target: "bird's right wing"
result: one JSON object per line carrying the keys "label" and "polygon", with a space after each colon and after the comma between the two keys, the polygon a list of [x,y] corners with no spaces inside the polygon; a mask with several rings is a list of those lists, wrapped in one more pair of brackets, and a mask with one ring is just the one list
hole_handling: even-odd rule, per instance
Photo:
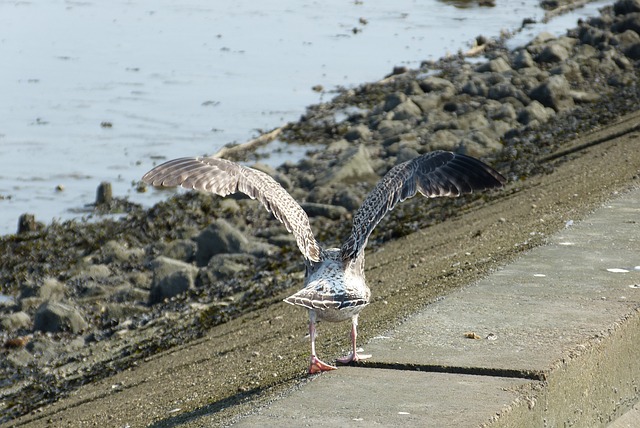
{"label": "bird's right wing", "polygon": [[155,186],[170,187],[181,186],[185,188],[209,192],[222,196],[240,192],[260,201],[266,209],[274,215],[295,237],[297,244],[305,259],[316,262],[321,260],[321,249],[312,232],[307,214],[285,189],[270,176],[260,171],[222,159],[207,157],[192,157],[172,160],[155,167],[141,178],[145,183]]}
{"label": "bird's right wing", "polygon": [[501,174],[482,162],[469,156],[445,151],[434,151],[395,166],[382,178],[366,198],[354,216],[352,232],[341,248],[341,258],[346,261],[356,259],[362,252],[372,231],[382,218],[400,202],[412,197],[418,192],[429,198],[446,196],[455,197],[475,191],[498,187],[502,187],[506,180]]}

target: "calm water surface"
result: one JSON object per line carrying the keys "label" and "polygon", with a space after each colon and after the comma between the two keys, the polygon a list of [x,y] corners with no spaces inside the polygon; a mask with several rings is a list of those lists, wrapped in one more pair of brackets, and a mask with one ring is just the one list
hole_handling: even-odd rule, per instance
{"label": "calm water surface", "polygon": [[[136,193],[132,185],[155,163],[166,158],[213,153],[229,142],[243,142],[258,135],[257,129],[268,130],[298,118],[308,105],[329,98],[310,89],[316,84],[328,89],[379,80],[398,64],[416,68],[421,61],[467,49],[479,33],[492,38],[502,31],[518,28],[525,17],[539,19],[543,16],[535,1],[498,0],[494,9],[435,0],[358,1],[330,0],[279,0],[226,2],[205,0],[59,1],[54,0],[0,1],[0,189],[0,234],[15,233],[18,216],[28,211],[44,222],[78,217],[78,210],[94,201],[96,188],[101,181],[111,181],[116,195],[149,205],[167,195],[159,192]],[[570,15],[555,31],[575,25],[577,15]],[[274,158],[275,163],[304,154],[300,150]]]}

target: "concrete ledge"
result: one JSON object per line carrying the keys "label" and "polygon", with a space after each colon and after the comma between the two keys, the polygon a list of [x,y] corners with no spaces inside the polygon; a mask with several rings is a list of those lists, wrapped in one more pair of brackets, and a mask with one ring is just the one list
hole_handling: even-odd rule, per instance
{"label": "concrete ledge", "polygon": [[578,224],[568,224],[564,231],[548,238],[548,244],[531,251],[515,262],[475,284],[452,294],[415,315],[397,329],[375,338],[364,349],[375,356],[360,367],[346,368],[320,376],[296,392],[240,422],[240,426],[278,426],[308,424],[315,426],[343,426],[347,424],[422,426],[470,426],[489,425],[499,427],[603,426],[618,418],[638,402],[640,392],[640,190],[635,190],[612,201]]}
{"label": "concrete ledge", "polygon": [[[529,382],[520,379],[396,370],[344,367],[336,372],[326,373],[285,399],[280,400],[253,417],[242,420],[234,426],[251,427],[321,426],[326,427],[367,426],[431,426],[436,427],[453,426],[460,427],[477,425],[494,417],[497,409],[505,409],[520,396],[518,390]],[[441,406],[443,402],[449,403],[446,407]]]}

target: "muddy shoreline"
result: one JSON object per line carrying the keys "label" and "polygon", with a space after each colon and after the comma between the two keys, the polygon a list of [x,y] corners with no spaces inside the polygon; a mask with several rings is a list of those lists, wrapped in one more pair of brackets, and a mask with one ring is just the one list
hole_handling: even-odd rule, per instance
{"label": "muddy shoreline", "polygon": [[[350,215],[376,180],[397,163],[434,149],[458,150],[487,160],[512,182],[505,191],[431,203],[417,197],[398,206],[377,228],[368,246],[368,276],[376,296],[363,331],[363,340],[393,325],[415,309],[543,242],[545,235],[561,227],[573,211],[576,218],[638,178],[637,150],[615,150],[616,172],[593,166],[598,181],[586,174],[590,131],[606,128],[640,106],[639,72],[640,44],[640,3],[620,0],[614,6],[559,38],[540,36],[525,48],[509,53],[498,40],[485,47],[489,61],[475,65],[460,57],[449,58],[341,93],[329,103],[311,107],[301,121],[285,126],[279,137],[294,144],[323,144],[327,149],[275,171],[263,165],[308,211],[319,242],[337,247],[350,228]],[[226,409],[274,388],[278,391],[304,378],[307,349],[304,314],[279,302],[301,284],[303,265],[291,236],[255,202],[240,198],[223,199],[192,193],[173,197],[146,211],[132,205],[126,218],[89,224],[68,222],[1,239],[0,292],[16,299],[0,304],[0,338],[3,344],[0,374],[0,422],[8,422],[49,404],[129,375],[144,379],[154,361],[213,342],[215,363],[234,375],[216,386],[204,402],[196,400],[185,408],[230,417]],[[423,287],[396,285],[394,261],[408,242],[414,242],[417,261],[400,269],[422,279]],[[338,354],[347,344],[341,326],[323,326],[322,352]],[[453,263],[431,257],[435,250],[462,258]],[[162,412],[131,424],[138,425],[168,418]],[[465,238],[451,243],[447,238],[457,228]],[[238,351],[246,361],[221,361]],[[549,180],[555,174],[564,174],[571,184]],[[429,242],[418,245],[416,234],[429,234]],[[128,388],[124,380],[113,382],[114,391]],[[509,200],[518,201],[511,212],[504,212]],[[242,323],[267,331],[244,330]],[[261,356],[276,362],[266,366]]]}

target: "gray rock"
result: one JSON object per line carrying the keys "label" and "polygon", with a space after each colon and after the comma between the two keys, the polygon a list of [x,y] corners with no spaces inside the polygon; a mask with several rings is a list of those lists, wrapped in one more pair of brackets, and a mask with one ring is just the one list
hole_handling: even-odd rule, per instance
{"label": "gray rock", "polygon": [[434,76],[429,76],[419,82],[419,83],[424,92],[428,92],[441,91],[447,93],[452,93],[455,91],[455,87],[453,83],[446,79]]}
{"label": "gray rock", "polygon": [[630,48],[630,47],[640,43],[640,35],[632,30],[627,30],[617,35],[616,39],[618,40],[620,50],[624,52]]}
{"label": "gray rock", "polygon": [[549,108],[545,108],[540,102],[536,101],[532,101],[527,107],[520,111],[518,118],[519,122],[525,125],[531,124],[533,121],[537,121],[539,123],[543,123],[547,121],[553,114],[553,110]]}
{"label": "gray rock", "polygon": [[366,125],[360,124],[350,128],[344,136],[346,140],[350,142],[359,140],[362,141],[370,140],[372,132]]}
{"label": "gray rock", "polygon": [[537,62],[542,63],[550,63],[563,61],[568,58],[569,54],[566,48],[558,43],[554,43],[545,47],[542,51],[536,58]]}
{"label": "gray rock", "polygon": [[632,45],[625,50],[625,55],[634,60],[636,60],[640,59],[640,43],[635,43],[637,44]]}
{"label": "gray rock", "polygon": [[470,79],[462,88],[462,92],[469,95],[473,96],[477,96],[486,97],[489,90],[487,85],[484,81],[477,79]]}
{"label": "gray rock", "polygon": [[591,58],[595,58],[600,53],[597,49],[592,46],[585,44],[581,44],[576,47],[575,52],[572,58],[575,62],[582,63]]}
{"label": "gray rock", "polygon": [[245,252],[251,255],[259,257],[271,256],[278,253],[279,248],[275,246],[268,243],[254,240],[251,240],[249,244],[245,250]]}
{"label": "gray rock", "polygon": [[435,132],[430,139],[427,145],[430,150],[444,150],[453,151],[459,146],[460,138],[455,134],[451,131],[446,129],[442,129]]}
{"label": "gray rock", "polygon": [[499,100],[510,97],[517,99],[521,101],[528,101],[526,95],[519,89],[515,87],[510,83],[505,82],[494,85],[489,88],[488,98],[496,100]]}
{"label": "gray rock", "polygon": [[477,109],[465,114],[458,117],[459,128],[465,130],[484,128],[484,127],[488,126],[488,121],[483,110]]}
{"label": "gray rock", "polygon": [[544,31],[542,32],[541,32],[531,41],[529,46],[536,46],[544,48],[544,45],[548,42],[556,39],[556,36],[548,32]]}
{"label": "gray rock", "polygon": [[110,182],[105,181],[100,183],[97,189],[96,194],[96,199],[95,204],[98,205],[109,204],[112,202],[113,198],[112,186]]}
{"label": "gray rock", "polygon": [[111,298],[114,302],[121,303],[127,303],[129,304],[139,302],[147,302],[149,298],[150,291],[129,285],[124,285],[117,288],[113,293]]}
{"label": "gray rock", "polygon": [[422,116],[422,111],[419,106],[415,104],[412,100],[408,99],[395,107],[393,110],[393,120],[402,120],[400,121],[408,120],[412,120],[418,118]]}
{"label": "gray rock", "polygon": [[358,146],[345,152],[338,161],[336,166],[327,170],[317,178],[316,185],[324,186],[329,184],[353,181],[365,180],[375,176],[375,173],[371,165],[369,152],[363,144]]}
{"label": "gray rock", "polygon": [[500,107],[490,112],[490,117],[495,120],[500,120],[509,119],[507,120],[515,119],[517,116],[515,108],[510,103],[500,104]]}
{"label": "gray rock", "polygon": [[[234,194],[233,197],[222,198],[218,199],[219,206],[220,208],[220,212],[228,216],[232,216],[240,211],[240,205],[236,199],[243,199],[238,194]],[[182,235],[184,238],[192,235],[186,231]],[[199,232],[196,230],[194,234]]]}
{"label": "gray rock", "polygon": [[574,105],[573,99],[570,92],[571,90],[569,84],[564,76],[556,75],[551,77],[546,81],[531,91],[529,95],[533,99],[538,101],[544,106],[553,108],[554,110],[559,111],[573,107]]}
{"label": "gray rock", "polygon": [[550,75],[563,75],[567,79],[573,82],[579,82],[583,80],[583,77],[580,69],[580,65],[576,62],[570,59],[569,59],[550,70]]}
{"label": "gray rock", "polygon": [[515,119],[511,120],[503,119],[505,120],[493,120],[490,124],[490,128],[497,137],[499,139],[503,137],[506,133],[510,131],[514,128],[521,126]]}
{"label": "gray rock", "polygon": [[23,213],[19,218],[18,223],[17,234],[21,234],[38,231],[44,228],[44,224],[35,220],[35,215],[27,213]]}
{"label": "gray rock", "polygon": [[425,94],[421,95],[412,96],[411,99],[420,109],[424,113],[425,113],[440,107],[442,104],[442,97],[437,94]]}
{"label": "gray rock", "polygon": [[476,71],[484,73],[485,72],[492,72],[503,73],[513,70],[509,64],[505,59],[501,57],[496,58],[491,60],[477,67]]}
{"label": "gray rock", "polygon": [[640,12],[640,0],[619,0],[613,4],[614,12],[617,15],[624,15],[629,13]]}
{"label": "gray rock", "polygon": [[386,96],[383,106],[383,110],[388,112],[392,110],[407,100],[409,98],[404,93],[399,92],[393,93]]}
{"label": "gray rock", "polygon": [[363,201],[356,193],[351,187],[344,187],[339,190],[335,192],[331,202],[335,205],[344,207],[347,211],[353,212],[359,208]]}
{"label": "gray rock", "polygon": [[411,125],[402,121],[385,119],[379,122],[377,126],[377,130],[380,134],[383,139],[387,139],[401,134],[405,132],[410,129]]}
{"label": "gray rock", "polygon": [[519,69],[531,67],[535,67],[535,63],[532,56],[528,51],[524,49],[520,49],[516,54],[513,60],[513,65],[515,69]]}
{"label": "gray rock", "polygon": [[570,91],[572,97],[576,103],[591,103],[599,101],[602,97],[598,94],[593,92],[577,91]]}
{"label": "gray rock", "polygon": [[589,26],[582,26],[579,30],[578,35],[579,39],[582,43],[594,46],[598,46],[609,41],[612,35],[609,31],[605,31],[598,28],[593,27]]}
{"label": "gray rock", "polygon": [[152,262],[153,278],[149,298],[151,304],[162,302],[164,299],[173,297],[186,291],[194,287],[198,269],[194,266],[190,264],[160,256]]}
{"label": "gray rock", "polygon": [[74,276],[73,279],[85,279],[89,278],[95,280],[102,280],[108,278],[112,276],[112,272],[108,265],[102,264],[92,264],[85,267]]}
{"label": "gray rock", "polygon": [[[486,135],[484,131],[476,130],[466,136],[460,141],[458,150],[465,154],[476,157],[481,157],[497,150],[502,147],[497,138]],[[488,128],[485,131],[491,132]]]}
{"label": "gray rock", "polygon": [[4,330],[11,332],[21,329],[28,329],[31,325],[31,318],[26,312],[20,311],[0,316],[0,326]]}
{"label": "gray rock", "polygon": [[[240,273],[250,269],[252,265],[252,257],[247,255],[233,254],[218,254],[211,259],[205,269],[210,272],[212,276],[219,280],[223,280],[232,278]],[[295,238],[294,240],[294,246],[295,244]]]}
{"label": "gray rock", "polygon": [[39,331],[58,333],[57,332],[69,331],[73,333],[78,333],[86,329],[88,326],[83,316],[79,310],[70,305],[59,302],[45,302],[36,311],[34,319],[34,330]]}
{"label": "gray rock", "polygon": [[[340,153],[345,151],[354,146],[353,145],[353,144],[348,141],[346,140],[348,139],[340,139],[332,142],[328,145],[326,150],[327,152],[336,153]],[[349,133],[348,131],[347,134]]]}
{"label": "gray rock", "polygon": [[413,159],[419,156],[419,153],[414,148],[408,147],[403,147],[398,151],[397,156],[397,163],[400,163],[408,161]]}
{"label": "gray rock", "polygon": [[224,219],[217,219],[195,238],[197,245],[197,250],[195,256],[197,266],[205,266],[213,255],[224,253],[239,253],[246,252],[249,242],[242,232]]}
{"label": "gray rock", "polygon": [[640,35],[640,12],[635,12],[624,15],[626,16],[617,22],[611,27],[613,31],[617,33],[621,33],[627,30],[632,30]]}
{"label": "gray rock", "polygon": [[193,240],[187,239],[179,239],[169,243],[161,250],[161,254],[169,258],[178,260],[186,262],[190,262],[194,260],[197,249],[197,244]]}
{"label": "gray rock", "polygon": [[607,79],[607,84],[612,86],[621,87],[626,87],[630,86],[633,82],[633,78],[630,76],[626,74],[613,74],[615,75],[610,75]]}
{"label": "gray rock", "polygon": [[315,217],[320,216],[335,220],[339,219],[347,212],[346,208],[340,206],[325,204],[306,202],[300,204],[305,211],[309,217]]}
{"label": "gray rock", "polygon": [[[123,321],[142,314],[147,313],[149,308],[137,305],[133,305],[129,303],[114,303],[108,302],[101,308],[103,316],[111,319],[116,320],[120,323]],[[126,323],[119,325],[119,329],[123,327]]]}
{"label": "gray rock", "polygon": [[64,297],[66,288],[65,285],[54,278],[48,277],[43,280],[43,282],[38,291],[38,296],[44,300],[55,301],[61,301]]}
{"label": "gray rock", "polygon": [[411,80],[408,84],[406,90],[403,92],[408,95],[420,95],[425,93],[419,85],[419,83],[414,80]]}

